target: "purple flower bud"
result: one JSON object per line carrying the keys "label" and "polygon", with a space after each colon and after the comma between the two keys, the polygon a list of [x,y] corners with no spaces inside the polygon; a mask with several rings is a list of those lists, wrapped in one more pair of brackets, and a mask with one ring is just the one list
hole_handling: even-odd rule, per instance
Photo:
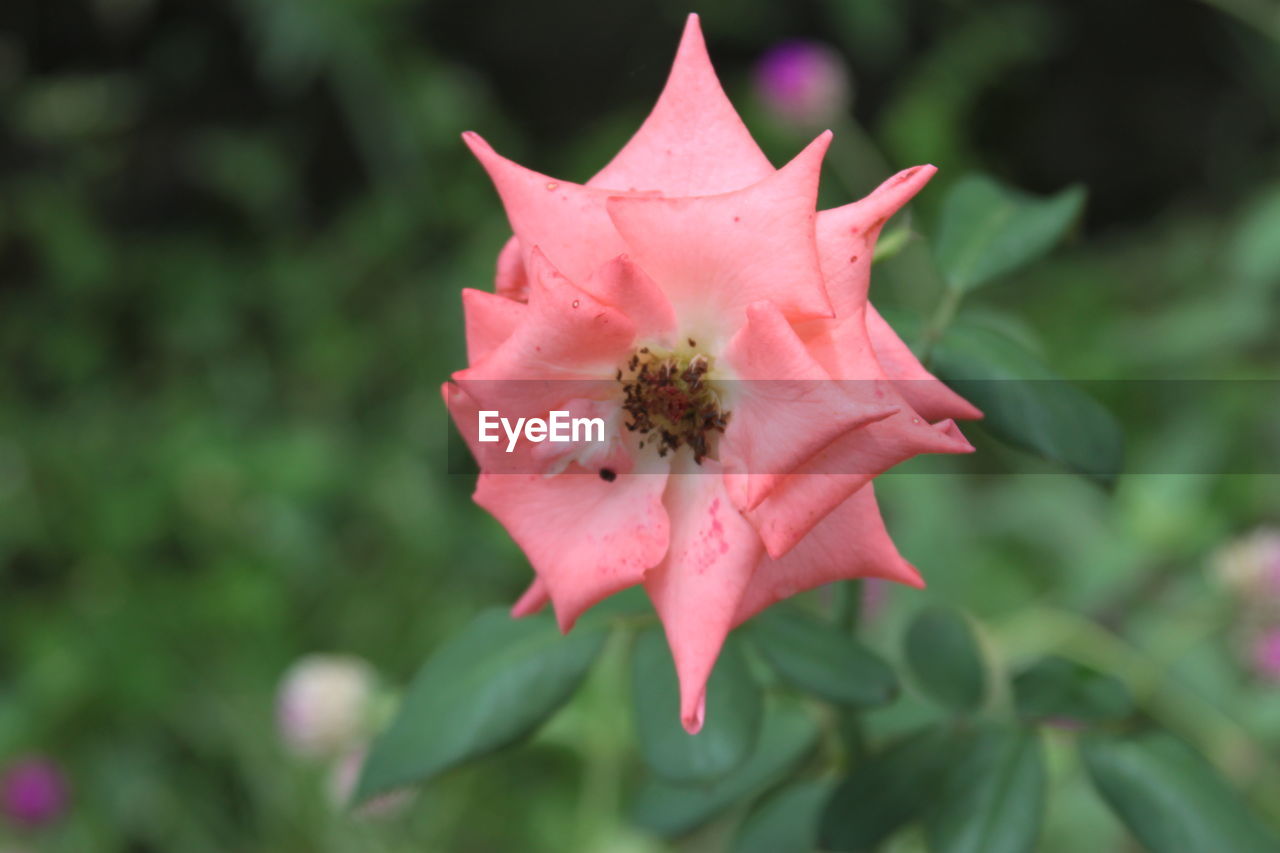
{"label": "purple flower bud", "polygon": [[1280,683],[1280,627],[1272,627],[1261,633],[1254,641],[1252,647],[1252,663],[1255,670],[1260,677],[1272,682]]}
{"label": "purple flower bud", "polygon": [[847,67],[840,55],[826,45],[812,41],[792,40],[777,44],[767,52],[755,66],[756,91],[768,107],[784,120],[807,126],[820,126],[849,108],[850,100],[850,79]]}
{"label": "purple flower bud", "polygon": [[890,591],[888,582],[875,578],[868,578],[863,581],[861,607],[861,617],[870,623],[877,621],[883,614],[887,606]]}
{"label": "purple flower bud", "polygon": [[38,756],[30,756],[16,761],[6,768],[0,782],[0,809],[7,818],[19,826],[34,827],[50,823],[61,817],[67,807],[68,789],[62,773],[52,761]]}

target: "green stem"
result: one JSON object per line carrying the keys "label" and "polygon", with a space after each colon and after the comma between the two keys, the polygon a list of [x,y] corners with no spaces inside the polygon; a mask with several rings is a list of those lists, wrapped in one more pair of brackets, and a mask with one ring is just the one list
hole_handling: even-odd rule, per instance
{"label": "green stem", "polygon": [[[612,823],[621,810],[624,759],[617,745],[616,729],[606,714],[597,715],[584,734],[587,747],[580,794],[577,805],[577,831],[580,844],[577,849],[597,849],[603,840],[616,830]],[[618,620],[608,638],[596,668],[597,672],[587,689],[594,699],[607,701],[626,692],[627,665],[636,631],[624,620]]]}
{"label": "green stem", "polygon": [[862,584],[861,580],[848,580],[837,583],[833,608],[833,621],[840,628],[850,633],[857,633],[861,616]]}
{"label": "green stem", "polygon": [[959,289],[947,286],[922,334],[919,350],[919,356],[922,363],[928,367],[937,345],[955,317],[961,302],[963,295]]}
{"label": "green stem", "polygon": [[[833,621],[837,628],[850,634],[858,633],[861,614],[863,593],[863,581],[852,579],[837,582],[833,607]],[[860,715],[852,708],[840,707],[836,714],[834,732],[839,742],[845,765],[855,764],[863,758],[867,751],[866,739]]]}

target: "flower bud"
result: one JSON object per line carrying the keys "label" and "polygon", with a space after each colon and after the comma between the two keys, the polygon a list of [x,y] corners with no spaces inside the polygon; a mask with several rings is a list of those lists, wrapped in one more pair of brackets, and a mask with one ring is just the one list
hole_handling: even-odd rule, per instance
{"label": "flower bud", "polygon": [[1250,604],[1280,603],[1280,529],[1263,527],[1229,542],[1220,547],[1211,558],[1213,570],[1223,584]]}
{"label": "flower bud", "polygon": [[374,670],[365,660],[353,656],[333,655],[309,655],[296,662],[283,677],[278,695],[277,711],[279,728],[286,745],[297,754],[310,757],[336,755],[364,736],[369,722],[376,681]]}
{"label": "flower bud", "polygon": [[851,82],[847,67],[840,55],[822,43],[800,40],[780,42],[769,50],[756,64],[755,79],[757,93],[772,112],[785,121],[809,127],[823,126],[849,108],[851,99]]}
{"label": "flower bud", "polygon": [[1274,683],[1280,683],[1280,627],[1272,627],[1263,631],[1254,639],[1251,650],[1251,662],[1255,671],[1261,678]]}
{"label": "flower bud", "polygon": [[68,792],[66,781],[56,764],[44,757],[30,756],[16,761],[6,768],[0,781],[0,809],[8,819],[19,826],[34,827],[49,824],[62,816],[67,808]]}

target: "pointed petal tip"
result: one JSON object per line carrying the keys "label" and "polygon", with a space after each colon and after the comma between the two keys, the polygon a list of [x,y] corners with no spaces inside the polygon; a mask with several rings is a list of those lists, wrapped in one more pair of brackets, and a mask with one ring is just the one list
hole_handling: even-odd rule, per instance
{"label": "pointed petal tip", "polygon": [[548,602],[549,598],[544,585],[539,577],[535,576],[534,580],[511,607],[510,614],[512,618],[517,619],[532,615],[542,610]]}
{"label": "pointed petal tip", "polygon": [[700,44],[703,42],[703,36],[700,24],[700,16],[695,12],[690,12],[686,18],[685,24],[682,33],[680,46],[683,50],[686,44],[695,40]]}
{"label": "pointed petal tip", "polygon": [[952,444],[955,449],[949,452],[962,453],[973,453],[976,449],[960,431],[954,420],[947,419],[934,425]]}
{"label": "pointed petal tip", "polygon": [[533,245],[530,250],[527,266],[527,274],[531,287],[531,294],[538,289],[545,288],[548,280],[557,281],[563,276],[555,266],[546,256],[538,245]]}
{"label": "pointed petal tip", "polygon": [[925,580],[916,567],[904,560],[902,565],[903,571],[903,576],[895,580],[906,585],[918,589],[924,589],[927,585]]}
{"label": "pointed petal tip", "polygon": [[794,167],[808,166],[811,160],[816,160],[820,163],[824,157],[833,139],[834,134],[831,130],[827,130],[817,136],[809,143],[779,171],[785,171]]}
{"label": "pointed petal tip", "polygon": [[705,691],[697,700],[692,709],[687,710],[682,713],[682,724],[686,731],[690,735],[697,735],[701,730],[704,724],[705,718]]}
{"label": "pointed petal tip", "polygon": [[494,161],[503,159],[484,138],[474,131],[466,131],[460,136],[474,157],[489,171]]}

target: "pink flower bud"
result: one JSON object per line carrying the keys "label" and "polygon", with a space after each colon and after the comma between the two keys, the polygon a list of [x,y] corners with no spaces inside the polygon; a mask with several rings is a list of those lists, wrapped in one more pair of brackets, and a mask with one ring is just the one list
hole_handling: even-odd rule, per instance
{"label": "pink flower bud", "polygon": [[1273,627],[1264,631],[1254,640],[1251,651],[1253,667],[1259,676],[1271,682],[1280,683],[1280,627]]}
{"label": "pink flower bud", "polygon": [[17,760],[6,769],[0,782],[0,808],[5,816],[20,826],[33,827],[49,824],[63,815],[68,804],[68,789],[62,773],[52,761],[38,756],[32,756]]}
{"label": "pink flower bud", "polygon": [[783,120],[810,127],[823,126],[850,106],[850,79],[847,67],[838,53],[821,43],[799,40],[778,43],[766,53],[757,64],[755,71],[756,87],[759,95],[768,107]]}
{"label": "pink flower bud", "polygon": [[1262,527],[1221,545],[1210,559],[1214,571],[1222,583],[1252,606],[1280,602],[1280,529]]}
{"label": "pink flower bud", "polygon": [[310,757],[338,754],[365,735],[369,719],[376,678],[374,671],[366,661],[355,656],[332,655],[311,655],[298,660],[285,674],[279,690],[277,709],[279,729],[286,745],[297,754]]}

